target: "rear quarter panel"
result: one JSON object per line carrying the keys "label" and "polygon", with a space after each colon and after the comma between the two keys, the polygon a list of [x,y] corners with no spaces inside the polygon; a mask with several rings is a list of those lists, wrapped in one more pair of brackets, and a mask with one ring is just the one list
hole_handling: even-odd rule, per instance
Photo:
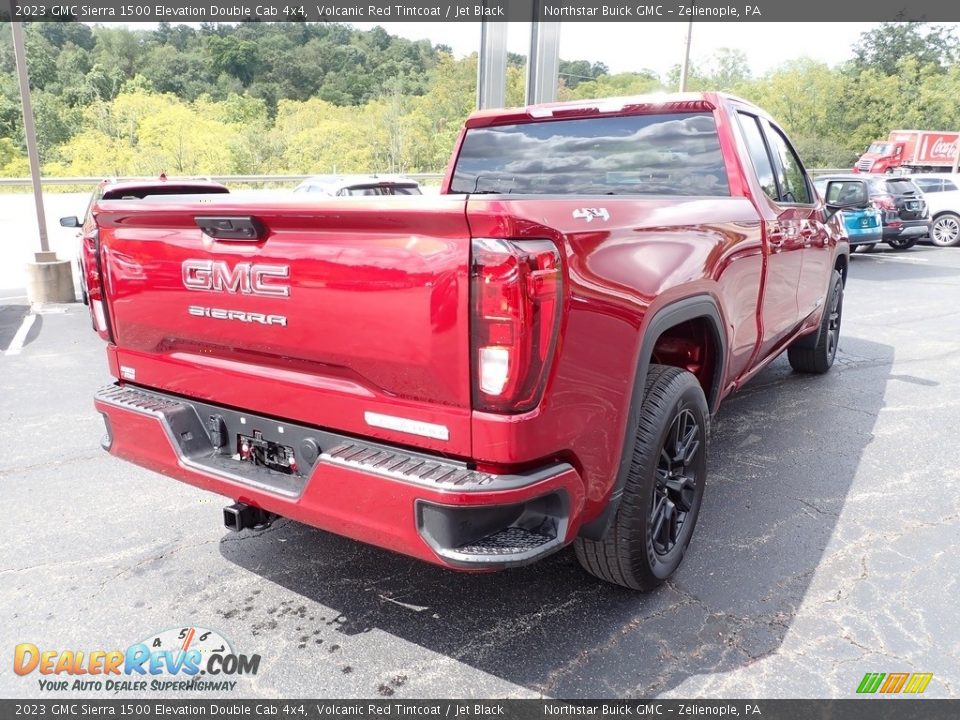
{"label": "rear quarter panel", "polygon": [[[557,353],[540,407],[525,415],[503,416],[473,412],[473,455],[482,462],[523,464],[559,456],[577,466],[584,478],[588,503],[586,518],[599,514],[612,487],[619,463],[642,339],[649,321],[660,309],[688,296],[703,295],[712,298],[720,310],[728,345],[723,384],[747,367],[757,341],[757,310],[763,267],[761,228],[757,212],[746,198],[607,198],[499,197],[495,199],[472,198],[468,204],[468,219],[473,237],[550,238],[561,248],[567,278],[565,314]],[[610,219],[586,221],[574,216],[574,211],[584,207],[605,208]]]}

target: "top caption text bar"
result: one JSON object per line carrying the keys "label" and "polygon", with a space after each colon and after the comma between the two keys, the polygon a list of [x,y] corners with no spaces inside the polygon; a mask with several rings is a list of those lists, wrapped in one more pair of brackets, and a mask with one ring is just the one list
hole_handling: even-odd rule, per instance
{"label": "top caption text bar", "polygon": [[[410,0],[395,2],[360,2],[356,0],[266,1],[209,2],[188,0],[88,0],[77,2],[66,0],[13,0],[0,3],[0,19],[26,21],[137,22],[238,22],[242,21],[425,22],[531,21],[666,22],[775,22],[960,21],[960,3],[941,0],[873,0],[869,3],[829,0],[807,0],[801,3],[789,3],[782,0],[756,0],[752,3],[720,2],[709,0],[651,3],[586,0]],[[785,28],[784,42],[791,42],[789,30]]]}

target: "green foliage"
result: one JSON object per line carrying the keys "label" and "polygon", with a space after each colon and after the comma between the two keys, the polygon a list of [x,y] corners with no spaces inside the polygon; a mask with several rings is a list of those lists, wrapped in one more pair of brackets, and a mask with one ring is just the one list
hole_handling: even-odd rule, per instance
{"label": "green foliage", "polygon": [[[25,31],[39,148],[45,172],[66,175],[322,173],[327,172],[423,172],[443,170],[463,121],[475,105],[477,57],[454,58],[447,46],[392,37],[381,28],[363,32],[338,23],[262,23],[179,25],[160,23],[152,31],[68,23],[28,23]],[[725,48],[689,67],[688,89],[729,91],[759,104],[785,126],[809,167],[848,167],[868,143],[896,128],[960,129],[960,45],[950,29],[923,23],[888,23],[863,34],[847,64],[836,68],[808,59],[796,60],[761,77],[752,77],[743,51]],[[601,62],[561,60],[559,96],[563,101],[676,90],[679,66],[662,77],[649,70],[614,74]],[[26,175],[19,98],[8,25],[0,23],[0,176]],[[507,105],[523,105],[526,58],[510,53],[507,65]]]}
{"label": "green foliage", "polygon": [[902,59],[909,57],[915,58],[920,66],[935,65],[939,71],[944,72],[960,58],[960,43],[951,28],[919,22],[906,22],[902,23],[888,22],[875,29],[863,33],[854,48],[854,64],[858,70],[874,69],[885,75],[895,74]]}

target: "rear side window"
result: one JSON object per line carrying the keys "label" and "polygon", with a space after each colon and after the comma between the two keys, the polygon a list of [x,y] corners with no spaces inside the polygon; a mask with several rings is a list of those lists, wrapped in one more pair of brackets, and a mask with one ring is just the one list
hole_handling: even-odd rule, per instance
{"label": "rear side window", "polygon": [[925,193],[934,193],[942,191],[944,183],[939,179],[916,179],[914,182],[919,189]]}
{"label": "rear side window", "polygon": [[764,193],[771,199],[775,201],[779,200],[773,169],[762,134],[756,117],[742,113],[738,113],[739,119],[752,163]]}
{"label": "rear side window", "polygon": [[779,158],[778,179],[781,189],[781,201],[787,203],[808,204],[812,202],[803,167],[798,158],[781,132],[776,128],[768,124],[768,131],[767,136],[771,144],[771,149]]}
{"label": "rear side window", "polygon": [[451,185],[452,193],[493,193],[554,194],[726,196],[730,193],[714,117],[708,113],[677,113],[561,120],[468,129],[458,157]]}
{"label": "rear side window", "polygon": [[953,182],[948,180],[944,180],[943,191],[956,191],[958,186]]}

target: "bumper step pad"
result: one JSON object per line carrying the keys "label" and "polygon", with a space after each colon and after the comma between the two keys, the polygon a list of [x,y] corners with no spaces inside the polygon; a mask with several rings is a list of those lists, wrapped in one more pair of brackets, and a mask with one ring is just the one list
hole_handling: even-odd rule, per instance
{"label": "bumper step pad", "polygon": [[500,531],[474,543],[456,548],[457,552],[467,555],[515,555],[534,550],[555,540],[556,538],[521,528],[511,527]]}

